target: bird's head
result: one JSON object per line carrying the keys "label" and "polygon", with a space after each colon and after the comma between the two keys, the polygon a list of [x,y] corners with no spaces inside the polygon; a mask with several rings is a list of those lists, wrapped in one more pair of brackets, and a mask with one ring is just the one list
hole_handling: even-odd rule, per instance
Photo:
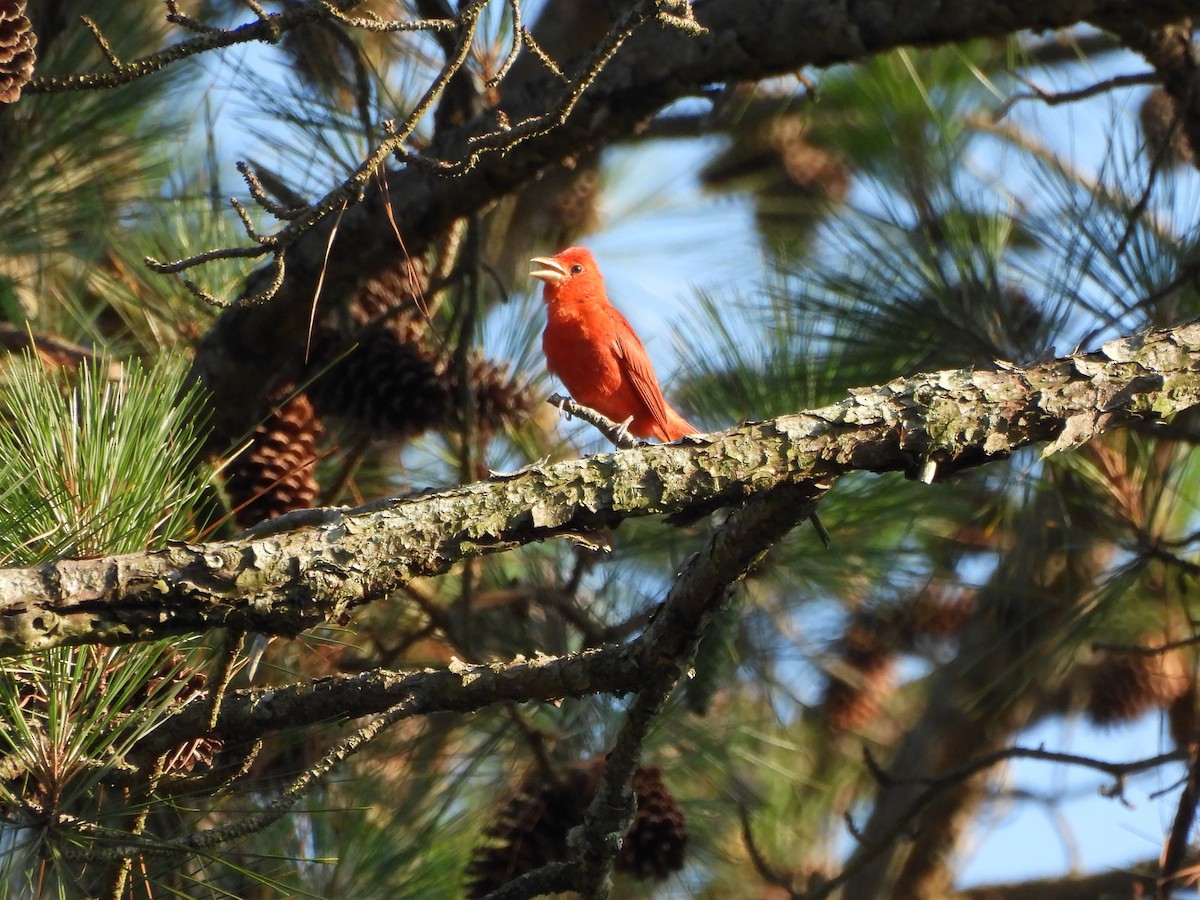
{"label": "bird's head", "polygon": [[583,247],[571,247],[560,252],[552,257],[535,257],[530,260],[535,267],[530,274],[535,278],[546,283],[546,296],[556,295],[569,286],[598,285],[599,281],[598,268],[590,252]]}

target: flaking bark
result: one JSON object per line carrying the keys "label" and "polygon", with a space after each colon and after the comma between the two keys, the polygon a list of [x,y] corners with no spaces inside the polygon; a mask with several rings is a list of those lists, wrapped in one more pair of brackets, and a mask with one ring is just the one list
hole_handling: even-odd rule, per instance
{"label": "flaking bark", "polygon": [[695,515],[740,503],[781,483],[824,488],[851,471],[899,472],[931,481],[1044,441],[1047,453],[1068,449],[1110,428],[1158,420],[1200,402],[1200,323],[1106,343],[1101,349],[1024,369],[942,371],[857,390],[841,403],[693,439],[533,467],[449,490],[394,499],[359,509],[311,511],[281,521],[280,528],[315,521],[289,531],[253,533],[239,540],[198,544],[176,543],[160,550],[99,559],[63,560],[32,568],[0,571],[0,654],[8,655],[62,645],[116,644],[224,627],[292,635],[321,622],[344,620],[355,606],[382,598],[412,578],[442,574],[463,559],[538,541],[611,527],[628,518],[661,514]]}

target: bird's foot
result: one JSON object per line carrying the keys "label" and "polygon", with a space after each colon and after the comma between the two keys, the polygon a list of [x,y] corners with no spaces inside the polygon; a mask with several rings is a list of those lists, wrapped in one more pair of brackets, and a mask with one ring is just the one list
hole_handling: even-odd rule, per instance
{"label": "bird's foot", "polygon": [[559,410],[564,416],[567,421],[571,421],[573,417],[571,409],[572,402],[569,397],[557,393],[553,393],[547,398],[547,402]]}
{"label": "bird's foot", "polygon": [[637,440],[628,432],[635,416],[631,415],[622,422],[617,425],[614,434],[614,442],[621,446]]}

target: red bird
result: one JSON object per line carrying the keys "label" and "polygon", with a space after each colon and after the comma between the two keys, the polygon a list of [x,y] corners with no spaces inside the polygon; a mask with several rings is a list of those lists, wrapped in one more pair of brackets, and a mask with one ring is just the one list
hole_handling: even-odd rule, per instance
{"label": "red bird", "polygon": [[699,431],[666,403],[644,346],[625,317],[609,302],[597,264],[588,249],[573,246],[552,257],[536,257],[530,261],[537,266],[530,274],[545,283],[543,296],[547,306],[547,324],[543,334],[543,347],[549,370],[557,376],[576,401],[623,425],[636,437],[672,441]]}

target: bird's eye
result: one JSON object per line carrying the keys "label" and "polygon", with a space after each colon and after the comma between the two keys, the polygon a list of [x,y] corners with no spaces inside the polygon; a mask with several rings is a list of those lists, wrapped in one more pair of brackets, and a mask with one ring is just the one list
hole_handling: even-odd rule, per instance
{"label": "bird's eye", "polygon": [[584,265],[577,263],[571,266],[570,271],[572,275],[576,275],[581,274],[584,270]]}

